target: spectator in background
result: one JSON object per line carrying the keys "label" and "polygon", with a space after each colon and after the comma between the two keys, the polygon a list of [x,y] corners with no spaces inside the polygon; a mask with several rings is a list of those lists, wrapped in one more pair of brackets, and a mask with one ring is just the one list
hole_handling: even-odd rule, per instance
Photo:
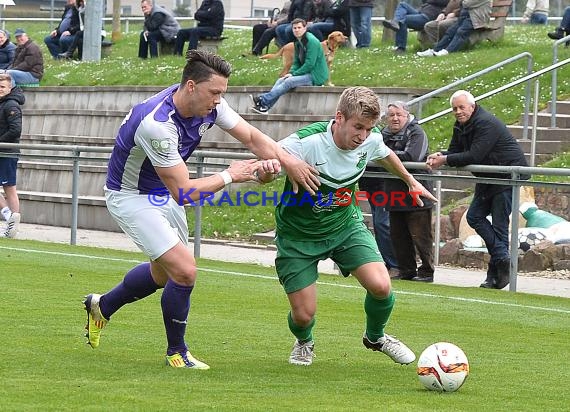
{"label": "spectator in background", "polygon": [[371,25],[374,0],[349,0],[348,4],[350,11],[350,24],[357,41],[356,46],[358,48],[365,48],[370,47],[372,35],[372,27]]}
{"label": "spectator in background", "polygon": [[16,45],[10,41],[10,35],[8,31],[4,30],[0,30],[0,69],[7,69],[13,62],[15,55]]}
{"label": "spectator in background", "polygon": [[14,61],[7,71],[11,77],[13,86],[24,84],[30,84],[39,83],[44,74],[43,55],[38,45],[29,38],[24,29],[18,28],[14,33],[17,44]]}
{"label": "spectator in background", "polygon": [[158,44],[162,41],[169,43],[174,42],[180,26],[171,12],[160,6],[153,4],[152,0],[142,0],[141,6],[144,16],[144,23],[143,30],[140,35],[138,57],[144,59],[148,57],[150,50],[150,57],[154,58],[158,57]]}
{"label": "spectator in background", "polygon": [[294,19],[292,22],[292,29],[296,39],[294,46],[294,60],[289,73],[277,80],[271,90],[256,97],[251,96],[254,104],[252,110],[257,113],[263,114],[268,112],[276,103],[280,97],[292,89],[301,86],[322,86],[327,80],[329,76],[329,72],[322,46],[319,40],[312,34],[307,32],[307,22],[302,19]]}
{"label": "spectator in background", "polygon": [[276,29],[276,38],[275,42],[279,48],[290,42],[295,41],[296,38],[292,30],[292,22],[296,19],[302,19],[307,23],[313,20],[314,16],[314,5],[313,0],[292,0],[288,15],[288,23],[279,25]]}
{"label": "spectator in background", "polygon": [[449,28],[457,22],[461,7],[461,0],[450,0],[448,4],[438,16],[436,19],[425,24],[423,30],[418,33],[418,39],[423,49],[432,48],[442,38]]}
{"label": "spectator in background", "polygon": [[[391,277],[399,276],[399,271],[398,264],[392,243],[390,232],[390,216],[383,203],[380,198],[376,201],[371,200],[376,196],[385,192],[385,179],[378,177],[363,177],[359,181],[359,189],[367,192],[368,201],[371,210],[374,235],[376,243],[381,254],[386,267]],[[366,166],[366,172],[382,172],[386,170],[376,166]]]}
{"label": "spectator in background", "polygon": [[330,10],[332,6],[332,0],[313,0],[313,9],[314,13],[312,21],[308,23],[307,27],[308,31],[314,35],[321,42],[329,33],[333,31],[334,23],[332,16],[330,16]]}
{"label": "spectator in background", "polygon": [[[7,223],[5,230],[0,233],[0,237],[14,238],[17,234],[20,221],[19,199],[16,188],[16,175],[18,159],[17,157],[18,149],[0,149],[5,153],[14,153],[14,157],[0,157],[0,179],[4,192],[4,196],[0,195],[0,213]],[[12,79],[8,73],[0,74],[0,142],[5,143],[19,143],[22,127],[22,112],[20,106],[24,104],[25,98],[22,90],[18,87],[12,87]]]}
{"label": "spectator in background", "polygon": [[[435,169],[445,165],[453,167],[461,167],[473,164],[503,166],[528,166],[524,152],[503,122],[477,104],[472,94],[464,90],[458,90],[450,97],[450,104],[456,120],[448,150],[429,155],[426,163],[430,168]],[[486,279],[479,287],[501,289],[508,285],[510,278],[509,221],[512,208],[512,191],[510,186],[484,183],[476,183],[473,198],[466,215],[468,223],[484,241],[490,256]],[[505,173],[472,172],[477,177],[509,179],[511,174]],[[491,222],[486,218],[491,214]],[[530,176],[521,176],[522,180]]]}
{"label": "spectator in background", "polygon": [[67,3],[64,9],[60,23],[57,28],[52,31],[49,35],[44,38],[44,41],[51,55],[54,59],[58,59],[59,54],[67,51],[74,39],[75,35],[80,29],[79,12],[76,6],[75,0],[67,0]]}
{"label": "spectator in background", "polygon": [[450,53],[459,51],[468,44],[470,34],[477,29],[485,26],[489,23],[492,6],[492,0],[463,0],[461,10],[459,16],[458,21],[448,29],[440,41],[434,47],[421,52],[416,52],[419,57],[445,56]]}
{"label": "spectator in background", "polygon": [[540,24],[544,25],[547,24],[548,17],[549,11],[549,0],[528,0],[526,6],[525,10],[523,14],[521,22],[527,24],[525,23],[534,24]]}
{"label": "spectator in background", "polygon": [[220,37],[223,31],[225,13],[223,3],[219,0],[204,0],[194,15],[194,18],[197,22],[197,26],[192,28],[184,29],[180,29],[177,34],[175,50],[175,54],[182,56],[185,42],[189,41],[188,50],[197,49],[198,45],[199,39],[207,37]]}
{"label": "spectator in background", "polygon": [[[261,23],[253,26],[252,43],[251,55],[258,56],[262,54],[264,49],[268,46],[273,38],[275,38],[277,25],[279,25],[288,23],[288,13],[291,5],[291,1],[286,1],[277,16],[273,16],[267,23]],[[246,56],[246,53],[241,56]]]}
{"label": "spectator in background", "polygon": [[447,5],[450,0],[423,0],[421,5],[418,10],[406,2],[400,2],[396,8],[393,19],[382,21],[383,26],[396,32],[395,39],[395,54],[404,54],[406,51],[408,32],[408,28],[418,31],[422,30],[427,22],[435,20],[437,17]]}
{"label": "spectator in background", "polygon": [[335,31],[341,31],[345,36],[350,37],[351,32],[350,27],[350,17],[348,5],[348,0],[314,0],[316,16],[312,23],[308,23],[308,31],[314,35],[321,41],[325,40],[329,34]]}
{"label": "spectator in background", "polygon": [[[394,249],[398,264],[399,274],[396,279],[432,282],[434,273],[432,215],[433,203],[430,199],[426,198],[421,206],[417,204],[409,193],[402,201],[391,201],[404,193],[408,193],[408,188],[404,182],[398,179],[385,179],[385,191],[387,199],[386,208],[389,212],[391,241],[393,245],[398,245]],[[387,125],[381,132],[385,145],[392,150],[402,162],[425,162],[429,153],[428,139],[426,133],[420,126],[404,102],[397,101],[388,104],[386,116]],[[417,180],[430,192],[434,189],[430,180]],[[425,174],[426,170],[413,170],[415,174]],[[421,262],[420,267],[416,264],[418,255]]]}
{"label": "spectator in background", "polygon": [[[83,42],[84,30],[84,22],[85,10],[86,6],[84,0],[76,0],[76,6],[79,11],[80,27],[80,31],[77,32],[74,40],[69,47],[67,51],[58,55],[59,58],[64,59],[68,59],[72,58],[76,50],[78,51],[78,58],[81,59],[82,57]],[[104,27],[104,21],[102,22],[101,39],[103,40],[106,34]]]}
{"label": "spectator in background", "polygon": [[[561,39],[566,36],[570,35],[570,6],[565,8],[560,25],[554,32],[549,32],[548,37],[552,39],[557,40]],[[568,42],[565,44],[568,45]]]}

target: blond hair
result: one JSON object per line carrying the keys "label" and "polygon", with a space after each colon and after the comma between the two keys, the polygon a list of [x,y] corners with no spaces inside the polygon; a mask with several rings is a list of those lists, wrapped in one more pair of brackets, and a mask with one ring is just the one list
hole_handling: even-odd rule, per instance
{"label": "blond hair", "polygon": [[381,112],[380,102],[377,95],[369,88],[361,86],[356,86],[354,87],[350,87],[344,90],[339,99],[336,110],[342,114],[347,119],[358,116],[377,121],[379,119]]}

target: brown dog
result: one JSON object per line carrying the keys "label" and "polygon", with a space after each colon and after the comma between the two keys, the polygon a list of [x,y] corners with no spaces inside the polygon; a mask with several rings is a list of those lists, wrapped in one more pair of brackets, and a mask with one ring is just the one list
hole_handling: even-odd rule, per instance
{"label": "brown dog", "polygon": [[[327,38],[327,39],[321,42],[329,70],[329,78],[327,82],[327,86],[333,86],[330,80],[330,72],[336,51],[340,45],[345,43],[349,38],[339,31],[332,31]],[[283,68],[279,75],[281,77],[288,73],[293,63],[294,57],[294,42],[289,42],[275,53],[267,54],[260,56],[261,59],[270,59],[280,57],[282,57],[283,63]]]}

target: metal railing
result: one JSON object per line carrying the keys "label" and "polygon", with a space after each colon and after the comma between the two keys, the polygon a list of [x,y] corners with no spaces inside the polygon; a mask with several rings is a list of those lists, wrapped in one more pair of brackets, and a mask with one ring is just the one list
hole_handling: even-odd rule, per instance
{"label": "metal railing", "polygon": [[[553,70],[552,74],[551,85],[551,98],[552,102],[551,113],[551,126],[552,128],[556,127],[557,99],[557,70]],[[570,34],[560,39],[555,41],[553,45],[553,58],[552,65],[556,64],[558,61],[558,49],[559,45],[563,43],[570,42]]]}
{"label": "metal railing", "polygon": [[[443,174],[452,168],[444,167],[436,174],[420,174],[415,176],[423,180],[434,180],[440,183],[446,180],[463,180],[467,183],[485,183],[507,185],[512,186],[513,196],[512,210],[519,211],[520,186],[553,187],[570,188],[570,184],[566,183],[531,182],[518,178],[524,174],[570,177],[570,169],[525,167],[517,166],[494,166],[472,165],[466,167],[453,169],[471,172],[500,172],[510,174],[511,179],[495,179]],[[70,226],[70,244],[75,245],[77,237],[77,222],[79,206],[79,198],[78,191],[79,187],[80,171],[79,165],[82,160],[107,162],[108,158],[84,156],[90,153],[108,153],[112,152],[112,147],[77,146],[69,145],[37,144],[16,144],[0,143],[0,148],[12,148],[48,151],[69,152],[69,155],[54,155],[21,153],[17,156],[24,158],[70,160],[72,164],[72,185],[71,202],[72,210]],[[214,151],[203,151],[199,150],[194,152],[187,164],[196,166],[196,178],[204,176],[204,169],[209,166],[219,167],[221,163],[210,163],[205,161],[206,158],[217,159],[247,159],[255,157],[248,153],[241,153]],[[196,220],[194,230],[194,253],[195,257],[200,257],[201,231],[201,220],[202,206],[196,205],[194,211]],[[516,291],[516,286],[518,267],[518,255],[511,252],[511,276],[510,291]],[[511,251],[518,250],[518,219],[511,219],[511,236],[510,245]],[[422,163],[412,162],[405,162],[405,166],[411,170],[425,169],[426,165]],[[376,172],[366,172],[366,176],[395,178],[394,176]],[[440,240],[439,229],[435,230],[435,249],[438,254]],[[441,211],[440,207],[436,207],[436,225],[440,219]],[[0,157],[14,157],[13,153],[0,153]],[[436,196],[441,200],[441,192],[437,192]]]}
{"label": "metal railing", "polygon": [[[528,81],[533,79],[537,79],[541,76],[560,67],[570,63],[570,58],[569,58],[521,78],[477,97],[474,98],[477,101],[481,100]],[[452,108],[449,108],[417,121],[421,124],[434,120],[451,112]],[[533,134],[531,144],[531,160],[535,156],[534,152],[536,147],[536,127],[537,119],[536,112],[533,121]],[[438,216],[441,214],[441,207],[440,203],[436,203],[436,212]],[[441,181],[436,181],[436,191],[441,193]],[[436,244],[439,244],[440,236],[439,229],[435,233]],[[535,93],[535,99],[538,99],[537,93]],[[436,221],[436,225],[439,225],[439,221]],[[535,109],[537,104],[535,100]]]}
{"label": "metal railing", "polygon": [[[507,65],[521,59],[526,58],[527,60],[527,73],[531,75],[533,68],[533,56],[527,52],[523,52],[479,71],[440,88],[437,89],[411,100],[406,103],[411,108],[414,104],[418,106],[417,113],[418,118],[421,118],[422,110],[422,103],[430,98],[468,82]],[[523,134],[523,139],[527,139],[528,134],[527,133],[529,112],[530,96],[531,85],[529,79],[526,86],[525,97],[524,123]]]}

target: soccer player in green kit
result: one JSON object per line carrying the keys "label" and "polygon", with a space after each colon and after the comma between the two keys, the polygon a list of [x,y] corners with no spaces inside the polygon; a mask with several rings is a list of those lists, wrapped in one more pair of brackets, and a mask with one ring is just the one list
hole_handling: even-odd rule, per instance
{"label": "soccer player in green kit", "polygon": [[[319,122],[306,126],[279,142],[286,151],[319,170],[320,190],[314,197],[304,190],[294,193],[290,181],[286,180],[283,197],[276,208],[276,236],[277,256],[275,261],[278,277],[286,292],[291,308],[288,317],[289,328],[296,339],[289,360],[293,365],[312,365],[314,354],[313,332],[317,302],[316,282],[318,277],[317,265],[320,260],[331,258],[338,266],[344,276],[354,275],[366,290],[364,305],[367,320],[362,343],[366,348],[383,352],[398,364],[409,364],[415,360],[415,354],[402,342],[383,332],[394,306],[395,297],[391,287],[390,278],[374,238],[363,222],[361,210],[356,204],[355,186],[369,161],[376,161],[389,172],[405,181],[409,188],[408,196],[412,196],[418,205],[423,204],[420,196],[436,201],[433,195],[422,186],[404,167],[396,155],[384,145],[382,136],[376,126],[381,113],[379,100],[372,90],[365,87],[351,87],[344,91],[339,100],[334,119],[327,122]],[[261,182],[269,181],[275,176],[269,173],[261,173],[257,176]]]}

